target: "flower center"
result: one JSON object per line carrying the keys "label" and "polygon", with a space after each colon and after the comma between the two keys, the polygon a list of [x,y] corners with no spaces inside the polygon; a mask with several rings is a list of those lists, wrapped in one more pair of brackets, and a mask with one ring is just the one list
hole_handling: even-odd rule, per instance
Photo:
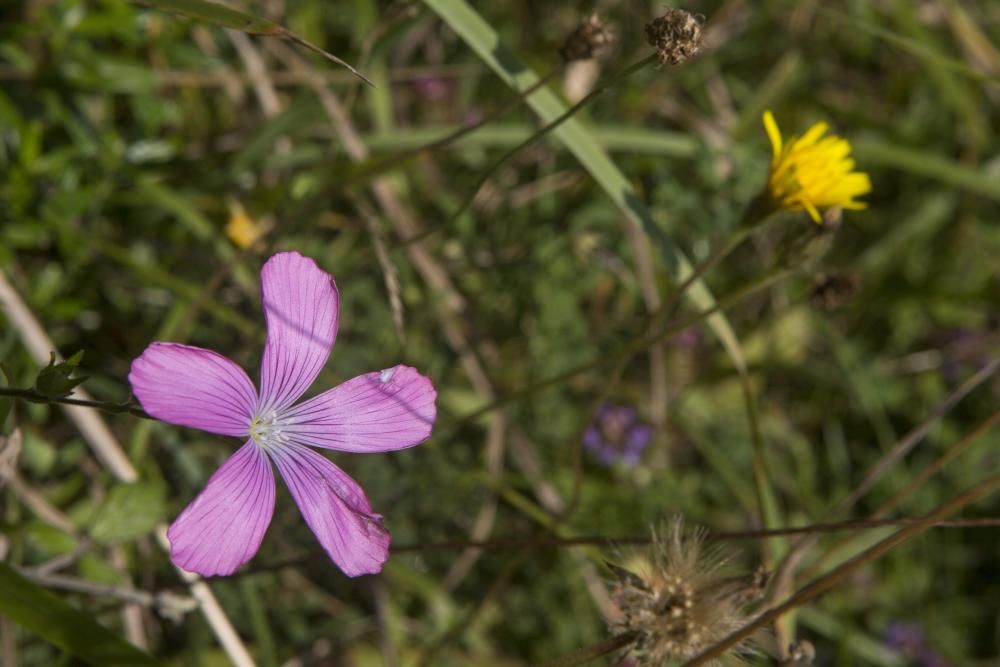
{"label": "flower center", "polygon": [[277,412],[272,410],[266,413],[255,415],[250,423],[249,434],[257,446],[263,449],[267,449],[288,442],[288,437],[283,432],[283,426],[278,419]]}
{"label": "flower center", "polygon": [[600,421],[599,428],[607,444],[616,449],[624,449],[628,432],[634,420],[627,413],[615,412],[607,415]]}

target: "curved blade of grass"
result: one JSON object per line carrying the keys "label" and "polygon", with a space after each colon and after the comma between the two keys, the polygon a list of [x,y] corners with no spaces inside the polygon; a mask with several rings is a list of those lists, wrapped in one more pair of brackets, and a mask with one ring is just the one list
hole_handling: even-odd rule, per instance
{"label": "curved blade of grass", "polygon": [[215,3],[204,0],[132,0],[137,4],[183,16],[196,20],[254,35],[282,37],[302,46],[345,68],[369,85],[374,85],[371,81],[348,63],[274,22]]}
{"label": "curved blade of grass", "polygon": [[218,4],[201,0],[136,0],[136,4],[158,9],[190,18],[220,26],[230,28],[257,35],[282,35],[283,29],[279,24]]}
{"label": "curved blade of grass", "polygon": [[[604,125],[590,128],[600,145],[610,152],[626,152],[630,154],[654,155],[690,159],[699,151],[701,142],[692,136],[677,132],[618,125]],[[405,151],[417,149],[453,135],[463,128],[454,126],[425,126],[398,130],[380,131],[365,136],[366,144],[374,151]],[[497,123],[492,125],[479,128],[473,133],[449,144],[449,148],[459,149],[468,146],[480,146],[509,148],[524,141],[535,129],[527,124],[515,123]],[[386,169],[396,167],[390,164]],[[381,171],[373,169],[373,174]]]}
{"label": "curved blade of grass", "polygon": [[841,21],[881,39],[894,46],[929,64],[946,69],[978,81],[989,81],[995,83],[1000,83],[1000,76],[995,75],[981,71],[963,62],[941,54],[919,40],[901,34],[830,7],[819,7],[820,11],[833,18]]}
{"label": "curved blade of grass", "polygon": [[[591,132],[577,118],[570,118],[551,132],[576,157],[624,214],[638,223],[657,244],[665,264],[678,285],[693,271],[689,260],[660,227],[627,179],[612,161]],[[486,64],[509,86],[519,92],[530,87],[540,79],[536,73],[522,64],[511,50],[501,43],[499,36],[480,15],[463,0],[423,0],[425,4],[449,25]],[[710,316],[707,321],[741,373],[745,372],[746,364],[741,347],[726,317],[721,312]],[[527,98],[527,102],[545,123],[551,123],[567,111],[567,106],[550,90],[543,87]],[[702,280],[696,280],[687,290],[686,295],[701,311],[715,307],[715,299]]]}
{"label": "curved blade of grass", "polygon": [[[663,229],[654,220],[651,212],[587,127],[574,117],[563,119],[568,107],[548,87],[540,87],[538,91],[528,96],[525,101],[547,125],[542,131],[561,121],[551,132],[580,162],[624,214],[642,227],[658,248],[662,259],[676,285],[688,285],[684,294],[700,311],[707,311],[716,308],[716,300],[700,277],[694,276],[691,263]],[[463,0],[424,0],[425,4],[441,17],[505,83],[519,93],[539,82],[539,76],[520,62],[514,53],[501,42],[499,36],[480,15]],[[754,436],[754,474],[760,512],[765,526],[781,525],[782,521],[762,456],[763,446],[757,426],[756,406],[742,348],[730,324],[722,311],[717,309],[706,321],[729,355],[741,377],[750,423]],[[765,562],[771,557],[764,552]]]}
{"label": "curved blade of grass", "polygon": [[125,641],[94,621],[92,617],[74,608],[49,591],[22,576],[6,564],[0,562],[0,613],[45,640],[92,665],[163,667],[162,663]]}
{"label": "curved blade of grass", "polygon": [[982,170],[974,170],[934,153],[874,140],[860,140],[852,143],[854,155],[858,162],[866,166],[875,165],[893,168],[939,181],[945,184],[977,194],[996,201],[1000,201],[1000,180]]}

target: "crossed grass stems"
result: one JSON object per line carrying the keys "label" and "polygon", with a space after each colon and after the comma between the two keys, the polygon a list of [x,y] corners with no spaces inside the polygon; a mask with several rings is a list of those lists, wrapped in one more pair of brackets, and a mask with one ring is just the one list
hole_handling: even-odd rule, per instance
{"label": "crossed grass stems", "polygon": [[[816,571],[852,538],[843,538],[816,560],[805,574],[813,580],[777,605],[772,595],[769,607],[752,622],[684,664],[703,665],[766,624],[780,622],[785,615],[836,585],[852,572],[931,527],[974,527],[998,525],[1000,518],[948,521],[946,517],[1000,487],[1000,475],[993,475],[923,517],[888,519],[883,515],[920,489],[932,476],[1000,422],[1000,411],[989,416],[917,475],[911,482],[867,519],[793,527],[770,527],[760,530],[710,535],[712,539],[768,540],[803,535],[779,567],[777,578],[787,592],[791,574],[804,552],[815,545],[819,535],[900,526],[900,530],[824,575]],[[737,291],[720,298],[713,308],[678,319],[673,317],[686,290],[745,239],[747,234],[738,233],[689,274],[660,309],[646,315],[635,334],[615,352],[508,393],[470,413],[441,421],[437,430],[453,432],[446,444],[460,437],[461,428],[487,414],[589,372],[611,366],[610,379],[592,402],[592,409],[611,392],[633,358],[675,334],[725,310],[797,273],[796,269],[779,265]],[[573,488],[562,514],[554,516],[539,508],[526,508],[532,502],[503,487],[511,504],[541,524],[542,534],[522,540],[459,541],[395,546],[394,552],[416,552],[473,547],[484,550],[516,549],[519,553],[511,562],[519,562],[528,549],[606,544],[648,544],[648,537],[576,536],[564,527],[578,505],[582,481],[582,451],[573,446]],[[413,237],[396,239],[394,247],[415,243],[445,229],[469,209],[490,177],[520,151],[535,143],[608,89],[656,59],[652,55],[599,82],[592,91],[557,119],[536,131],[490,166],[445,224],[430,228]],[[196,288],[173,280],[173,286],[190,299],[183,314],[171,321],[178,328],[181,322],[192,322],[200,309],[249,335],[260,337],[252,322],[211,296],[234,270],[244,269],[249,249],[229,256],[204,287]],[[425,145],[366,166],[349,178],[351,184],[396,168],[421,155],[432,155],[521,105],[528,97],[564,70],[560,65],[477,123],[468,125]],[[968,381],[877,463],[844,505],[851,506],[896,458],[901,457],[955,403],[995,373],[999,362],[994,361]],[[34,389],[0,388],[0,395],[36,402],[72,404],[145,418],[150,417],[132,402],[121,403],[41,396]],[[630,637],[613,637],[546,664],[551,667],[577,665],[625,647]],[[511,571],[508,567],[495,581],[474,611],[449,631],[445,636],[454,637],[508,584]],[[301,563],[303,556],[245,569],[233,576],[246,576]],[[103,253],[122,263],[132,264],[123,248],[107,243],[100,244]],[[747,399],[747,411],[756,448],[761,443],[753,402]],[[760,492],[759,474],[767,475],[766,469],[756,471],[755,484]],[[424,662],[441,645],[424,652]],[[170,276],[153,276],[169,284]],[[269,245],[265,239],[256,250]],[[761,511],[765,502],[759,497]]]}

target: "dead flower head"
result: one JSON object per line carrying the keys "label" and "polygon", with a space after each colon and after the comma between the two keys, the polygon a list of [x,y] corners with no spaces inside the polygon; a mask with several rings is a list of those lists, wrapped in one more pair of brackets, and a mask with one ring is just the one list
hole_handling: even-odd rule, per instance
{"label": "dead flower head", "polygon": [[560,54],[565,63],[594,58],[610,46],[615,38],[605,23],[595,13],[584,19],[576,29],[568,35],[560,50]]}
{"label": "dead flower head", "polygon": [[[704,545],[704,530],[685,530],[682,517],[676,516],[653,534],[652,552],[649,557],[639,556],[628,563],[628,568],[610,565],[616,576],[612,586],[612,598],[621,612],[620,618],[612,622],[610,629],[614,635],[630,634],[636,637],[627,648],[637,667],[660,667],[666,660],[688,660],[749,621],[745,608],[762,596],[768,577],[763,572],[741,577],[724,576],[723,569],[729,559],[725,553]],[[747,653],[749,648],[746,643],[731,649],[736,654]]]}
{"label": "dead flower head", "polygon": [[674,65],[680,64],[697,54],[701,45],[703,17],[682,9],[670,8],[662,15],[646,25],[647,42],[655,49],[661,65],[669,64]]}

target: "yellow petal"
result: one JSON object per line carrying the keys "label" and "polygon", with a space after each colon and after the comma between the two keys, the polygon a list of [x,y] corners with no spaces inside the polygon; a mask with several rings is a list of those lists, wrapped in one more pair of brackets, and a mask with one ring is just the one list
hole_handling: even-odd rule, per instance
{"label": "yellow petal", "polygon": [[247,249],[263,236],[265,232],[264,227],[250,217],[239,203],[231,203],[230,208],[230,216],[224,232],[238,248]]}
{"label": "yellow petal", "polygon": [[828,207],[863,208],[865,204],[854,199],[871,191],[871,183],[867,174],[854,171],[856,162],[850,157],[851,147],[849,141],[834,134],[828,135],[829,125],[821,121],[813,124],[801,138],[792,136],[783,141],[773,114],[768,110],[763,117],[765,128],[775,153],[768,178],[768,186],[772,197],[779,206],[794,211],[805,210],[815,222],[822,222],[820,210]]}
{"label": "yellow petal", "polygon": [[813,124],[803,137],[796,142],[796,148],[807,148],[816,143],[823,134],[825,134],[828,128],[828,124],[822,121]]}
{"label": "yellow petal", "polygon": [[780,132],[771,110],[766,110],[763,116],[763,122],[772,147],[775,161],[781,155],[782,149],[782,140]]}
{"label": "yellow petal", "polygon": [[802,204],[814,222],[818,223],[818,224],[822,222],[822,219],[816,207],[812,203],[807,201],[803,201]]}

